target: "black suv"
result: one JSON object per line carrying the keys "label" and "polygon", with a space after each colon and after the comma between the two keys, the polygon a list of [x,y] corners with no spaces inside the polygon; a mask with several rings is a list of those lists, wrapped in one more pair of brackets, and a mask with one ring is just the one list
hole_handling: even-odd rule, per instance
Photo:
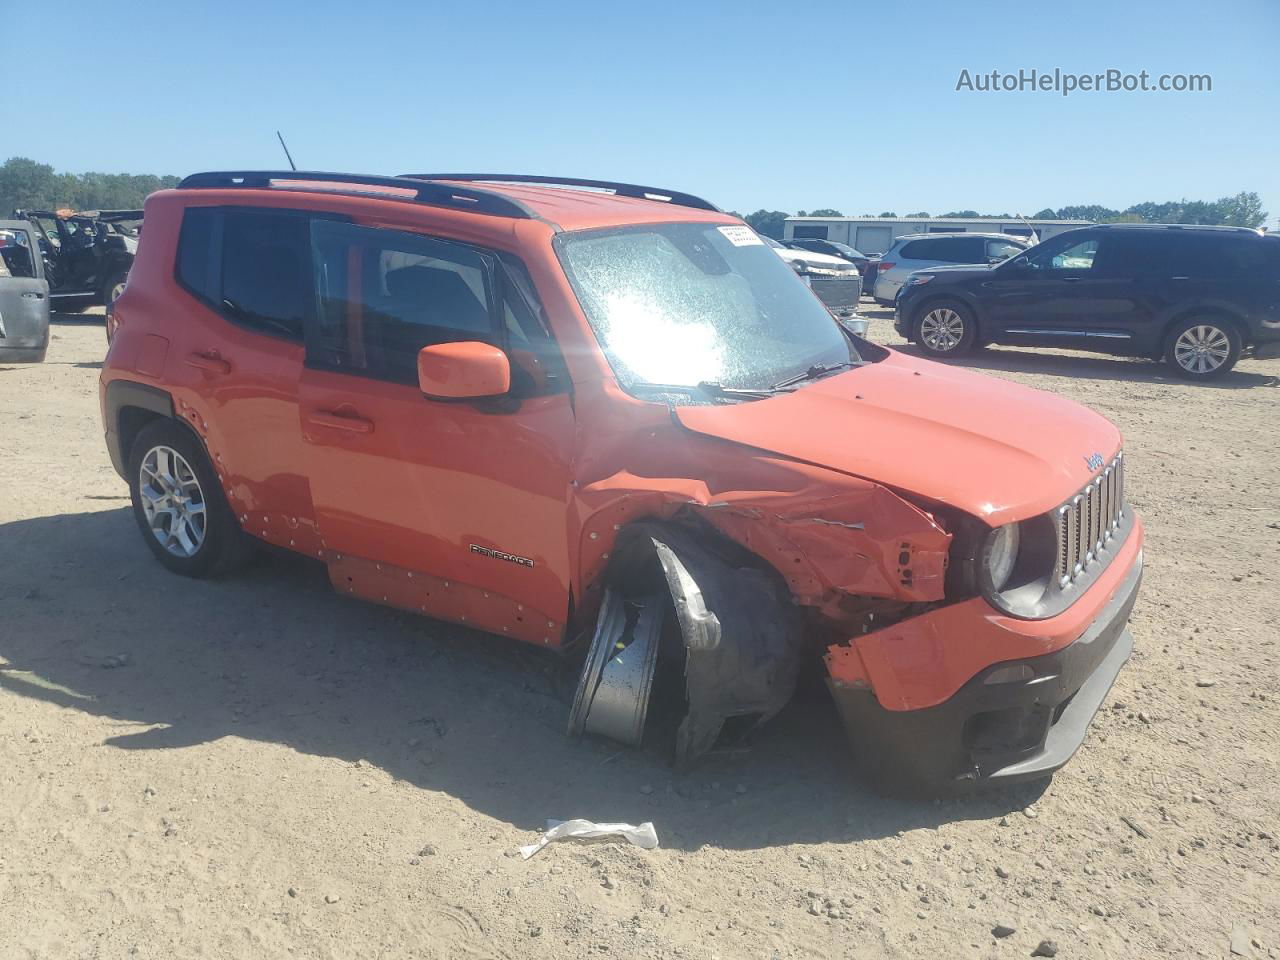
{"label": "black suv", "polygon": [[1256,358],[1280,357],[1280,239],[1245,228],[1143,224],[1109,224],[1077,229],[1055,236],[996,266],[937,267],[916,272],[907,279],[896,302],[895,329],[932,357],[957,356],[981,343],[1065,347],[1166,360],[1177,374],[1192,380],[1207,380],[1228,372],[1246,349]]}

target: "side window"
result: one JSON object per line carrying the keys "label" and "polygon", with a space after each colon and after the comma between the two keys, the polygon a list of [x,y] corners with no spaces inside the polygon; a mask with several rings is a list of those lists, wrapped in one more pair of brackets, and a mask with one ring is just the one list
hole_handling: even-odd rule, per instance
{"label": "side window", "polygon": [[513,393],[519,396],[531,396],[560,392],[567,389],[570,382],[563,358],[548,325],[532,281],[523,263],[513,256],[499,253],[502,271],[504,312],[508,351],[513,371]]}
{"label": "side window", "polygon": [[1003,260],[1013,256],[1025,249],[1023,246],[1006,241],[1000,240],[988,240],[986,243],[986,259],[996,259]]}
{"label": "side window", "polygon": [[[1255,282],[1275,279],[1274,267],[1267,255],[1270,251],[1264,240],[1232,237],[1219,244],[1219,249],[1216,256],[1219,261],[1219,278]],[[1270,247],[1278,247],[1273,243]]]}
{"label": "side window", "polygon": [[971,237],[945,241],[939,244],[942,248],[940,259],[945,259],[948,263],[965,264],[977,264],[986,262],[983,238]]}
{"label": "side window", "polygon": [[28,233],[24,230],[5,230],[0,230],[0,278],[36,278],[35,262]]}
{"label": "side window", "polygon": [[1106,275],[1117,277],[1131,277],[1172,276],[1170,268],[1173,251],[1169,238],[1155,231],[1117,231],[1109,235],[1101,257],[1097,265],[1100,272]]}
{"label": "side window", "polygon": [[307,218],[301,215],[269,211],[228,209],[223,214],[220,307],[228,319],[257,332],[299,341],[303,339],[303,324],[312,295],[307,236]]}
{"label": "side window", "polygon": [[902,247],[899,254],[903,259],[924,260],[930,260],[939,259],[937,255],[937,242],[929,240],[915,240],[907,243]]}
{"label": "side window", "polygon": [[218,261],[215,238],[220,212],[214,208],[193,207],[185,209],[180,232],[176,266],[176,277],[181,286],[211,307],[217,308],[219,304],[218,292]]}
{"label": "side window", "polygon": [[318,322],[308,342],[307,364],[408,384],[417,384],[417,353],[426,345],[463,341],[481,341],[500,346],[502,339],[495,323],[489,265],[492,259],[468,246],[408,233],[317,219],[312,225],[312,251],[320,296]]}
{"label": "side window", "polygon": [[1079,271],[1091,269],[1098,252],[1099,241],[1097,237],[1091,236],[1087,238],[1064,240],[1036,253],[1028,259],[1028,263],[1035,269],[1046,271]]}

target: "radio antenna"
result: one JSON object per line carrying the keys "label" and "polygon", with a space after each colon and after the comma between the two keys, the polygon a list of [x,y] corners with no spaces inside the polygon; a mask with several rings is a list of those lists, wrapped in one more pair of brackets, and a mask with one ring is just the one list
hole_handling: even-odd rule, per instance
{"label": "radio antenna", "polygon": [[296,171],[297,169],[296,165],[295,165],[287,146],[279,130],[277,130],[277,136],[292,170]]}

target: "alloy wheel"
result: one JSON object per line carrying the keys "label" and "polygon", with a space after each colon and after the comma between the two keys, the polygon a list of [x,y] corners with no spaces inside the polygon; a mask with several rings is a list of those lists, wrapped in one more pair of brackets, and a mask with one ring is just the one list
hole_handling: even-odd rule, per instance
{"label": "alloy wheel", "polygon": [[206,535],[206,502],[197,477],[188,462],[173,448],[161,445],[151,448],[141,462],[139,480],[142,507],[149,527],[161,546],[176,558],[191,558],[200,550]]}
{"label": "alloy wheel", "polygon": [[964,335],[964,320],[956,311],[945,307],[938,307],[926,313],[921,322],[920,337],[930,349],[940,352],[952,351],[961,341]]}
{"label": "alloy wheel", "polygon": [[114,303],[124,291],[126,287],[127,280],[123,279],[112,285],[109,291],[109,303]]}
{"label": "alloy wheel", "polygon": [[1221,328],[1208,324],[1198,324],[1187,329],[1178,337],[1174,344],[1174,360],[1184,370],[1193,374],[1202,375],[1214,372],[1225,363],[1230,353],[1231,346],[1229,337]]}

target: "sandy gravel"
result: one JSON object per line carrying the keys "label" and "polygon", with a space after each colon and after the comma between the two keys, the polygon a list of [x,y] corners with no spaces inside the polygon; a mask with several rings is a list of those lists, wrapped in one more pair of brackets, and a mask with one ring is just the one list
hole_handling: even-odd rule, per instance
{"label": "sandy gravel", "polygon": [[[142,545],[101,440],[96,380],[105,340],[97,318],[62,318],[45,365],[0,369],[0,958],[455,957],[1029,957],[1043,938],[1057,942],[1060,957],[1207,957],[1280,955],[1278,649],[1280,363],[1245,362],[1216,388],[1174,383],[1156,365],[1081,355],[986,350],[969,365],[1087,402],[1118,422],[1127,436],[1130,498],[1148,522],[1147,578],[1132,624],[1138,647],[1080,756],[1047,787],[957,802],[915,805],[881,801],[851,774],[832,709],[819,692],[805,695],[744,752],[714,756],[693,774],[676,778],[657,756],[563,737],[566,710],[553,668],[532,650],[332,595],[320,570],[302,560],[270,559],[228,582],[190,582],[163,572]],[[614,844],[553,845],[526,863],[515,853],[551,817],[655,822],[662,846],[651,852]],[[877,318],[872,337],[894,342],[887,320]]]}

